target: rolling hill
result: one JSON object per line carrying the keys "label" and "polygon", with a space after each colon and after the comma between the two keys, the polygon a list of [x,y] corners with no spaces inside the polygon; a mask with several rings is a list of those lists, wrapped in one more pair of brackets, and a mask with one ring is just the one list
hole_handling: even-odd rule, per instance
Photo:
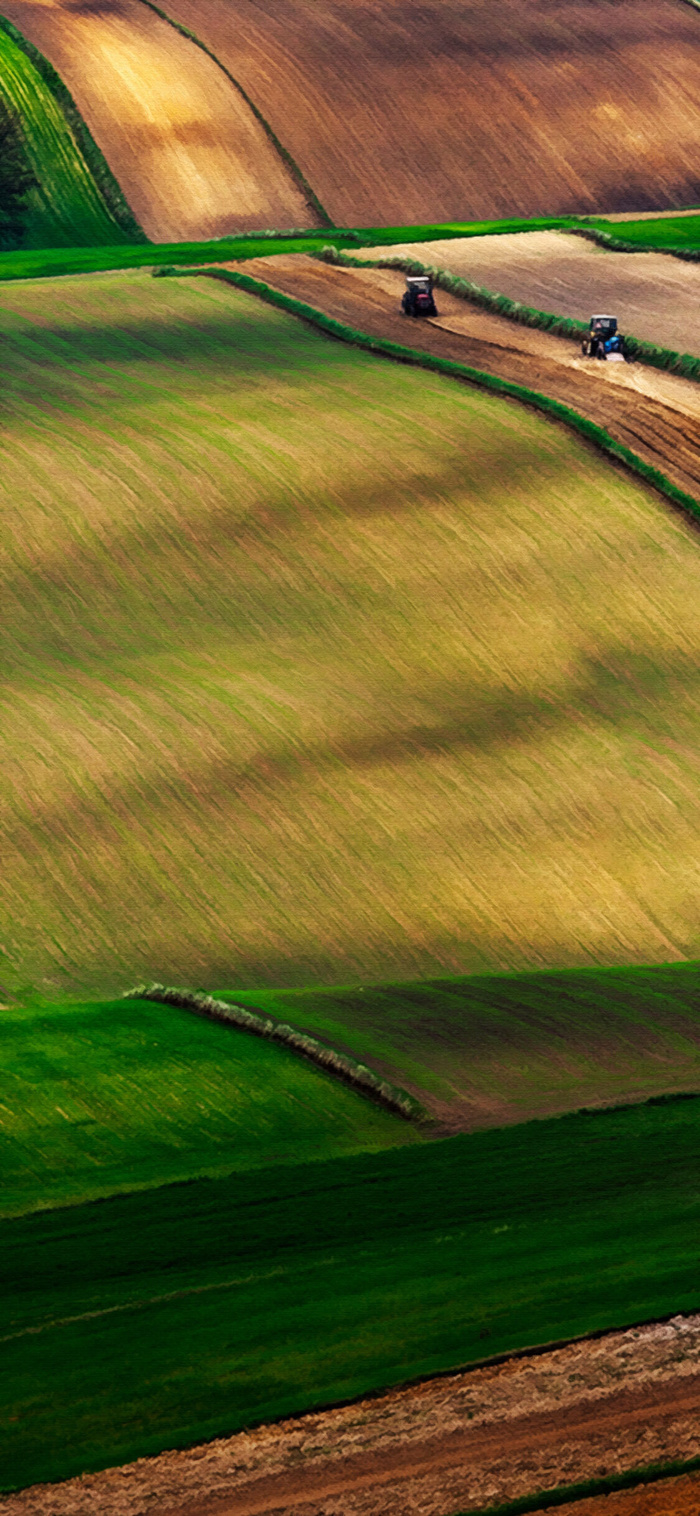
{"label": "rolling hill", "polygon": [[[99,156],[92,142],[86,141],[82,124],[68,99],[66,112],[56,95],[61,92],[60,81],[45,78],[50,71],[38,56],[33,60],[13,34],[14,28],[0,27],[0,98],[20,117],[29,161],[36,181],[28,195],[24,228],[24,242],[32,248],[53,248],[127,244],[143,239],[103,161],[94,163]],[[85,148],[92,162],[87,162]]]}
{"label": "rolling hill", "polygon": [[344,346],[228,287],[203,278],[167,280],[120,273],[2,286],[0,314],[5,379],[0,457],[2,620],[0,984],[18,993],[110,995],[144,978],[206,987],[328,984],[517,968],[696,956],[699,557],[694,530],[653,495],[580,442],[523,407]]}
{"label": "rolling hill", "polygon": [[163,0],[163,10],[193,31],[239,79],[296,160],[329,213],[339,225],[370,225],[544,213],[656,209],[699,202],[700,184],[696,147],[700,128],[700,16],[680,0],[535,0],[526,6],[510,0],[310,0]]}

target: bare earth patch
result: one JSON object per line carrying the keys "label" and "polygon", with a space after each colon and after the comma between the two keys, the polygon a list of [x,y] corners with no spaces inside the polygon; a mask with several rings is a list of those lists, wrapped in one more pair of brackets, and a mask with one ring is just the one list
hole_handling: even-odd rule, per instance
{"label": "bare earth patch", "polygon": [[[422,262],[442,267],[505,296],[544,311],[586,320],[596,311],[617,314],[621,329],[637,337],[678,352],[700,355],[700,265],[684,262],[660,253],[615,253],[573,234],[544,231],[427,242],[392,247],[391,254],[420,258]],[[360,256],[386,258],[387,247],[365,248]]]}
{"label": "bare earth patch", "polygon": [[[188,1516],[277,1516],[289,1511],[314,1516],[440,1516],[667,1459],[695,1457],[700,1453],[700,1430],[696,1413],[700,1383],[700,1315],[617,1333],[431,1381],[333,1410],[294,1419],[53,1486],[37,1486],[0,1501],[2,1516]],[[653,1502],[620,1506],[620,1515],[669,1510]],[[682,1484],[698,1493],[698,1482],[685,1480]],[[692,1502],[676,1509],[696,1510]]]}
{"label": "bare earth patch", "polygon": [[622,6],[602,0],[503,0],[496,7],[483,0],[284,0],[168,0],[165,10],[200,36],[245,87],[295,158],[336,224],[370,226],[508,216],[686,206],[700,197],[696,148],[700,91],[700,27],[690,7],[667,0],[630,0]]}

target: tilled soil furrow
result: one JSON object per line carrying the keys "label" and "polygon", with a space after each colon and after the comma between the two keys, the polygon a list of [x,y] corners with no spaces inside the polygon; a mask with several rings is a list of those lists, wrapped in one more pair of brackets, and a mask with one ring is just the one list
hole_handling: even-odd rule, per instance
{"label": "tilled soil furrow", "polygon": [[[449,1470],[458,1477],[465,1510],[470,1505],[469,1482],[480,1468],[482,1476],[504,1463],[527,1462],[545,1479],[548,1462],[554,1471],[559,1458],[575,1452],[583,1467],[613,1459],[619,1445],[634,1446],[636,1430],[652,1423],[657,1440],[684,1434],[700,1403],[700,1376],[633,1394],[625,1391],[601,1401],[575,1404],[554,1414],[542,1413],[515,1419],[511,1424],[453,1431],[444,1435],[371,1454],[361,1453],[337,1460],[331,1454],[314,1465],[246,1482],[239,1490],[221,1500],[200,1500],[179,1509],[177,1516],[271,1516],[283,1510],[318,1516],[329,1499],[372,1491],[372,1503],[360,1508],[368,1514],[376,1509],[394,1516],[422,1508],[416,1504],[415,1482],[444,1477]],[[176,1516],[174,1508],[163,1516]]]}
{"label": "tilled soil furrow", "polygon": [[[404,276],[383,270],[349,270],[327,265],[305,256],[281,256],[249,261],[239,269],[365,333],[454,361],[524,386],[575,409],[581,415],[607,430],[612,438],[630,448],[684,491],[700,498],[700,420],[637,391],[609,381],[605,365],[592,365],[589,372],[517,349],[519,328],[504,319],[500,322],[513,346],[503,346],[425,321],[407,321],[398,310]],[[439,291],[440,315],[458,316],[467,328],[470,307],[463,301]],[[567,358],[573,344],[562,339],[562,352]],[[552,341],[550,334],[543,334],[543,348]],[[482,321],[482,312],[474,311],[475,325]]]}

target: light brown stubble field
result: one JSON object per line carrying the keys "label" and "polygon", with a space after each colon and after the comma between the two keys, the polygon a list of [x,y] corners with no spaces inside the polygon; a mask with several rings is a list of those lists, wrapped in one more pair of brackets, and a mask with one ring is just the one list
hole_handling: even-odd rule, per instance
{"label": "light brown stubble field", "polygon": [[144,976],[205,985],[328,982],[512,966],[698,956],[699,551],[696,533],[660,501],[563,432],[526,411],[443,379],[363,356],[211,280],[161,280],[117,274],[3,288],[0,317],[6,374],[0,440],[3,623],[0,790],[3,865],[0,982],[11,987],[118,989]]}
{"label": "light brown stubble field", "polygon": [[440,240],[426,243],[361,249],[362,258],[416,257],[422,262],[449,270],[491,290],[537,309],[587,321],[596,311],[617,315],[621,331],[671,350],[700,356],[700,266],[659,253],[615,253],[572,234],[547,231]]}
{"label": "light brown stubble field", "polygon": [[279,154],[244,100],[216,63],[138,0],[8,0],[3,12],[50,60],[67,85],[145,232],[153,242],[213,238],[238,230],[314,225],[316,220]]}

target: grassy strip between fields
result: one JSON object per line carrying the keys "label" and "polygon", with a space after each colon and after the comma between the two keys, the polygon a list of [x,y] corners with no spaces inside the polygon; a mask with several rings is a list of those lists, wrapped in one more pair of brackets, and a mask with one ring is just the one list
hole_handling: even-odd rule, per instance
{"label": "grassy strip between fields", "polygon": [[332,228],[334,223],[301,169],[291,154],[282,143],[267,120],[238,79],[232,74],[213,51],[194,33],[184,25],[173,18],[151,0],[140,1],[194,45],[201,49],[225,75],[240,95],[268,137],[290,173],[294,181],[318,218],[320,225]]}
{"label": "grassy strip between fields", "polygon": [[[148,240],[132,212],[118,183],[63,81],[47,58],[4,16],[0,15],[0,31],[27,60],[53,99],[63,118],[78,162],[73,166],[70,161],[70,154],[61,148],[43,111],[40,118],[31,110],[28,98],[19,102],[25,130],[31,143],[36,139],[43,148],[43,160],[36,164],[39,179],[45,181],[47,194],[59,181],[62,192],[66,194],[66,174],[72,172],[72,178],[79,180],[85,169],[93,184],[97,206],[86,205],[85,242],[91,247],[97,241],[103,245],[112,241],[116,233],[121,232],[126,243],[147,244]],[[52,247],[52,251],[67,256],[67,250]],[[55,161],[49,160],[49,152],[53,149]],[[23,253],[4,255],[21,258]],[[97,213],[103,209],[102,217]]]}
{"label": "grassy strip between fields", "polygon": [[[644,233],[640,236],[623,235],[619,232],[608,232],[605,226],[574,226],[568,227],[572,236],[583,236],[591,243],[597,243],[597,247],[608,247],[610,253],[665,253],[672,258],[681,258],[688,264],[697,264],[700,260],[700,248],[697,244],[698,229],[694,225],[694,218],[688,217],[691,224],[689,235],[695,234],[695,243],[669,243],[662,234],[662,221],[651,221],[650,225],[659,229],[652,241],[644,241]],[[638,226],[635,220],[631,222],[632,226]],[[672,232],[677,235],[676,225]]]}
{"label": "grassy strip between fields", "polygon": [[[554,335],[579,338],[588,332],[588,323],[572,318],[541,311],[487,289],[449,271],[398,255],[379,260],[368,260],[328,247],[313,255],[325,262],[345,267],[397,269],[408,274],[429,275],[436,286],[470,303],[527,327],[546,331]],[[633,360],[654,368],[674,373],[684,378],[700,382],[700,359],[690,354],[680,354],[626,334],[624,347]]]}
{"label": "grassy strip between fields", "polygon": [[366,1095],[390,1111],[412,1121],[427,1121],[428,1114],[414,1097],[383,1079],[358,1061],[323,1044],[314,1037],[236,1004],[214,998],[202,992],[154,984],[137,987],[125,993],[123,998],[154,1001],[179,1007],[281,1044]]}
{"label": "grassy strip between fields", "polygon": [[[226,260],[237,260],[289,252],[317,252],[328,244],[330,228],[316,230],[300,229],[278,231],[267,230],[203,242],[188,242],[126,247],[122,245],[22,250],[0,254],[0,282],[21,279],[62,276],[140,267],[216,263]],[[535,230],[566,230],[579,224],[578,218],[570,217],[386,227],[333,229],[332,238],[337,246],[380,245],[493,235]]]}
{"label": "grassy strip between fields", "polygon": [[466,1512],[457,1513],[457,1516],[528,1516],[543,1510],[564,1507],[580,1500],[605,1496],[621,1491],[638,1488],[665,1480],[700,1471],[700,1456],[687,1460],[674,1460],[668,1463],[661,1463],[567,1485],[521,1497],[513,1501]]}
{"label": "grassy strip between fields", "polygon": [[320,311],[257,280],[233,270],[212,268],[204,270],[173,270],[173,274],[199,274],[229,283],[315,325],[329,335],[377,354],[463,380],[502,396],[520,401],[563,423],[597,448],[628,468],[685,512],[696,522],[700,520],[700,502],[676,486],[664,475],[610,435],[607,431],[560,402],[538,392],[468,366],[357,331]]}

